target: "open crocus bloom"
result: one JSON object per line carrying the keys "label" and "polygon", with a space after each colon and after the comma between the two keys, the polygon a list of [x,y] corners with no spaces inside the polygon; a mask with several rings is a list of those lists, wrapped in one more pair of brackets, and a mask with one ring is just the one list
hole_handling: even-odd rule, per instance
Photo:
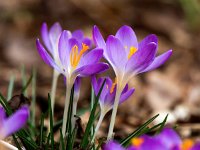
{"label": "open crocus bloom", "polygon": [[93,31],[93,37],[97,47],[105,49],[104,50],[104,56],[112,66],[119,81],[118,82],[124,83],[126,84],[130,79],[133,76],[140,73],[149,71],[157,68],[163,64],[166,60],[168,60],[172,53],[172,50],[170,50],[161,55],[156,57],[156,55],[158,44],[158,40],[156,36],[157,35],[150,35],[145,38],[140,42],[138,44],[137,38],[134,32],[131,27],[125,25],[120,28],[117,32],[115,36],[111,35],[108,38],[106,42],[104,40],[99,30],[96,26],[94,26]]}
{"label": "open crocus bloom", "polygon": [[[59,59],[58,46],[59,38],[62,32],[62,28],[60,24],[57,22],[51,26],[49,30],[48,31],[48,27],[46,23],[43,23],[41,29],[41,34],[42,40],[45,46],[50,54],[56,62],[57,63],[59,63]],[[79,43],[83,43],[89,46],[90,48],[91,44],[91,40],[89,38],[85,37],[84,36],[83,32],[80,30],[76,30],[73,32],[67,31],[68,37],[76,39]]]}
{"label": "open crocus bloom", "polygon": [[23,106],[18,110],[11,116],[7,118],[4,110],[1,106],[0,109],[0,139],[3,139],[16,132],[22,128],[26,123],[28,119],[29,115],[29,110],[28,106]]}
{"label": "open crocus bloom", "polygon": [[[108,77],[102,77],[97,80],[95,76],[93,76],[92,79],[92,84],[94,91],[95,95],[98,95],[100,89],[105,79],[105,84],[102,90],[99,101],[101,109],[102,112],[106,114],[108,111],[112,109],[114,103],[116,92],[116,82],[113,83],[111,79]],[[120,97],[120,102],[118,103],[123,103],[125,101],[133,94],[134,90],[134,88],[128,90],[128,83],[123,90]]]}
{"label": "open crocus bloom", "polygon": [[76,38],[70,37],[68,31],[64,30],[61,34],[58,39],[58,42],[54,43],[55,44],[56,44],[58,48],[57,53],[58,51],[58,61],[55,61],[53,58],[43,46],[40,42],[38,38],[36,42],[36,43],[38,51],[44,61],[66,77],[67,80],[71,80],[71,83],[75,83],[74,82],[77,76],[86,76],[102,72],[108,69],[108,65],[98,61],[102,58],[103,54],[103,50],[101,49],[95,49],[88,52],[89,48],[89,46],[84,43],[80,43]]}
{"label": "open crocus bloom", "polygon": [[[192,140],[185,140],[182,142],[178,134],[173,130],[169,128],[165,128],[161,133],[155,136],[151,136],[145,135],[138,138],[133,138],[131,141],[131,146],[128,147],[127,150],[199,150],[200,148],[200,144],[198,143],[195,144]],[[107,148],[102,150],[114,150],[114,147],[120,148],[122,148],[118,150],[124,150],[124,148],[120,146],[120,145],[113,141],[109,141],[104,147]]]}

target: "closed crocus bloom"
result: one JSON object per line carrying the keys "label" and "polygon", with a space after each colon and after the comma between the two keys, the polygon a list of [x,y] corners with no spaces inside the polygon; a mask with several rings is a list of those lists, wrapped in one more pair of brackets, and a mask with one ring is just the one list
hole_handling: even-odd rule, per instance
{"label": "closed crocus bloom", "polygon": [[60,61],[56,62],[40,42],[38,38],[36,42],[36,43],[38,51],[44,61],[58,72],[62,74],[66,77],[66,96],[64,113],[63,120],[63,129],[62,127],[63,136],[65,136],[67,118],[68,108],[70,96],[71,89],[77,77],[84,77],[103,72],[108,69],[108,65],[105,63],[99,62],[103,55],[103,50],[99,48],[89,51],[89,46],[85,43],[81,43],[79,42],[85,39],[80,40],[73,37],[79,37],[77,36],[81,33],[71,36],[68,31],[64,30],[59,37],[58,42],[56,42],[58,50],[58,52],[57,50],[59,60]]}
{"label": "closed crocus bloom", "polygon": [[[105,84],[100,95],[99,101],[102,113],[106,114],[107,112],[113,108],[114,100],[115,100],[116,90],[116,85],[117,87],[115,80],[114,82],[108,77],[102,77],[98,79],[94,76],[92,78],[92,84],[94,91],[95,95],[97,96],[104,81],[105,79]],[[127,100],[133,93],[134,92],[134,88],[128,89],[128,85],[127,83],[123,90],[120,97],[120,104]]]}
{"label": "closed crocus bloom", "polygon": [[[112,82],[112,80],[108,77],[102,77],[97,80],[95,76],[92,76],[92,84],[94,91],[95,95],[97,96],[100,91],[100,89],[105,79],[105,84],[101,92],[99,100],[101,111],[100,117],[96,127],[95,130],[95,132],[92,141],[94,141],[96,134],[97,133],[102,122],[104,117],[108,111],[110,111],[113,107],[116,94],[116,82]],[[133,93],[134,91],[133,87],[132,89],[128,89],[128,83],[124,88],[120,96],[120,104],[127,100]]]}
{"label": "closed crocus bloom", "polygon": [[1,106],[0,109],[0,139],[3,139],[16,132],[22,128],[26,123],[28,119],[29,115],[29,110],[28,106],[23,106],[13,114],[7,118],[4,110]]}
{"label": "closed crocus bloom", "polygon": [[93,31],[93,38],[97,46],[97,47],[105,49],[104,50],[104,57],[106,58],[113,68],[116,75],[117,83],[117,93],[112,114],[110,126],[108,136],[108,140],[113,137],[112,136],[113,130],[119,102],[120,94],[124,87],[132,77],[140,73],[150,71],[157,68],[161,65],[167,60],[168,60],[172,53],[172,50],[170,50],[161,55],[156,57],[156,55],[158,44],[158,40],[156,36],[157,35],[150,35],[145,38],[140,42],[137,41],[137,38],[134,32],[131,27],[125,25],[120,28],[117,32],[115,36],[111,35],[108,37],[106,43],[104,40],[99,30],[96,26],[94,26]]}

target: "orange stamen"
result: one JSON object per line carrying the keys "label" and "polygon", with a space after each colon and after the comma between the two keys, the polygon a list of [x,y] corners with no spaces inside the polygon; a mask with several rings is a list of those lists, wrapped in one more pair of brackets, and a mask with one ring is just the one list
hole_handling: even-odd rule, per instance
{"label": "orange stamen", "polygon": [[70,62],[72,67],[75,68],[77,67],[79,63],[82,56],[89,48],[86,44],[82,43],[82,49],[81,49],[79,54],[78,52],[78,46],[76,45],[73,46],[70,54]]}
{"label": "orange stamen", "polygon": [[132,138],[131,142],[133,146],[137,147],[141,146],[144,141],[144,139],[140,138]]}
{"label": "orange stamen", "polygon": [[112,85],[110,89],[110,93],[113,93],[115,87],[117,83],[116,77],[114,83],[112,83]]}
{"label": "orange stamen", "polygon": [[181,148],[181,150],[190,150],[192,147],[194,143],[191,139],[187,139],[183,141]]}
{"label": "orange stamen", "polygon": [[137,48],[133,47],[131,47],[128,55],[128,59],[130,59],[133,54],[137,51]]}

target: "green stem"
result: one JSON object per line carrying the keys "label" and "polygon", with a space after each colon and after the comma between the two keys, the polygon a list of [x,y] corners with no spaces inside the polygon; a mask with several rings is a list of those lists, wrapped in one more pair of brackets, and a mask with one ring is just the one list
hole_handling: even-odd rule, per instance
{"label": "green stem", "polygon": [[111,120],[109,128],[108,136],[107,137],[107,141],[111,139],[112,139],[113,135],[113,131],[116,117],[118,107],[121,94],[122,90],[121,90],[120,86],[117,86],[115,99],[113,107],[112,115],[111,116]]}
{"label": "green stem", "polygon": [[[62,132],[63,137],[65,137],[66,129],[66,125],[68,118],[68,112],[70,100],[70,96],[72,87],[72,83],[71,85],[70,81],[67,81],[66,90],[66,95],[65,104],[63,117]],[[67,80],[70,80],[68,77]]]}

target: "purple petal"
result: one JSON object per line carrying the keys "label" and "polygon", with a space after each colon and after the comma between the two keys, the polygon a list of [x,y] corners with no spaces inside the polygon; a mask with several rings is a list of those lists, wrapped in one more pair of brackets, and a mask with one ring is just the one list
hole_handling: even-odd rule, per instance
{"label": "purple petal", "polygon": [[59,72],[60,72],[60,70],[52,58],[44,48],[40,42],[38,38],[36,41],[36,43],[37,49],[44,62],[50,66],[54,68]]}
{"label": "purple petal", "polygon": [[49,36],[53,49],[53,51],[57,50],[57,48],[59,37],[62,31],[62,28],[59,23],[54,23],[52,27],[50,28],[49,32]]}
{"label": "purple petal", "polygon": [[139,48],[138,47],[138,45],[137,38],[134,31],[133,32],[132,28],[126,25],[122,26],[117,32],[115,37],[117,37],[123,44],[123,46],[126,46],[128,50],[129,51],[131,47]]}
{"label": "purple petal", "polygon": [[146,46],[144,45],[146,45],[153,42],[154,43],[157,45],[158,45],[158,39],[156,35],[152,34],[151,34],[147,36],[139,43],[139,49],[144,49],[142,48]]}
{"label": "purple petal", "polygon": [[58,46],[59,56],[62,64],[67,66],[67,62],[69,58],[69,53],[70,53],[68,41],[68,34],[66,30],[64,30],[61,35],[59,39],[59,43],[58,43],[59,45]]}
{"label": "purple petal", "polygon": [[153,70],[159,67],[165,63],[170,57],[172,54],[172,50],[170,50],[164,53],[159,56],[156,57],[154,61],[153,61],[151,65],[150,65],[146,68],[144,68],[146,69],[141,72],[145,72]]}
{"label": "purple petal", "polygon": [[150,65],[153,61],[155,57],[156,49],[157,45],[154,43],[150,43],[146,45],[142,48],[144,49],[139,50],[134,54],[133,55],[129,60],[126,66],[126,72],[129,74],[135,73],[135,74],[142,71],[144,69]]}
{"label": "purple petal", "polygon": [[170,149],[174,147],[179,146],[181,144],[181,140],[177,133],[172,129],[168,128],[165,128],[160,134],[155,137],[155,139],[157,139],[162,142],[165,146],[167,146],[168,149]]}
{"label": "purple petal", "polygon": [[75,70],[74,74],[76,74],[80,76],[90,76],[96,74],[98,74],[104,72],[109,68],[108,64],[104,63],[98,63],[94,64],[83,66]]}
{"label": "purple petal", "polygon": [[82,42],[83,43],[90,47],[91,47],[92,43],[91,39],[87,38],[84,38]]}
{"label": "purple petal", "polygon": [[167,146],[163,144],[159,139],[155,139],[154,137],[145,136],[141,137],[144,138],[144,143],[142,143],[142,145],[140,147],[141,150],[170,150],[166,147]]}
{"label": "purple petal", "polygon": [[106,45],[106,44],[97,26],[94,26],[93,29],[93,39],[95,43],[96,46],[100,48],[103,48],[105,51]]}
{"label": "purple petal", "polygon": [[85,55],[81,58],[83,63],[85,63],[82,65],[87,65],[96,63],[100,61],[100,60],[103,56],[103,50],[101,49],[94,49],[92,50]]}
{"label": "purple petal", "polygon": [[120,39],[118,39],[113,36],[109,36],[106,43],[106,52],[108,57],[108,61],[110,60],[111,62],[109,63],[114,64],[115,67],[121,70],[123,70],[125,68],[125,64],[126,64],[128,59],[124,48],[122,44],[119,40]]}
{"label": "purple petal", "polygon": [[53,51],[51,43],[49,38],[48,27],[46,23],[43,23],[41,29],[41,36],[44,43],[49,52],[53,55]]}
{"label": "purple petal", "polygon": [[127,100],[134,92],[136,90],[133,88],[124,93],[120,96],[120,103],[119,101],[120,104]]}
{"label": "purple petal", "polygon": [[84,37],[84,34],[82,30],[76,30],[72,33],[72,37],[78,40],[81,40],[82,41]]}
{"label": "purple petal", "polygon": [[28,119],[29,115],[29,110],[28,106],[24,106],[22,107],[16,112],[6,120],[5,121],[2,128],[0,132],[2,137],[6,137],[12,134],[13,133],[14,133],[21,129],[26,123]]}
{"label": "purple petal", "polygon": [[103,150],[125,150],[125,148],[124,148],[118,143],[114,141],[110,141],[103,146]]}
{"label": "purple petal", "polygon": [[196,143],[191,149],[192,150],[200,150],[200,143]]}

